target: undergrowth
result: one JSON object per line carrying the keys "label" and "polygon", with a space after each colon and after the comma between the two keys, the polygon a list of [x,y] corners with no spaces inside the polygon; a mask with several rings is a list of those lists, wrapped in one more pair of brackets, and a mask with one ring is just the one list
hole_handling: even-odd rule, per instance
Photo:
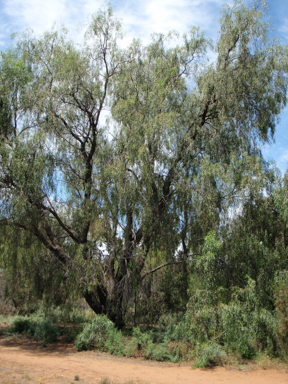
{"label": "undergrowth", "polygon": [[38,341],[42,341],[42,345],[45,346],[48,344],[58,341],[62,337],[67,343],[74,341],[77,335],[82,329],[80,326],[72,328],[67,326],[63,326],[55,323],[49,318],[40,318],[35,316],[27,317],[17,316],[12,323],[11,327],[5,330],[5,334],[20,334],[27,335]]}
{"label": "undergrowth", "polygon": [[[2,334],[23,334],[42,342],[42,346],[61,340],[68,342],[75,342],[75,346],[78,351],[96,349],[116,356],[139,357],[151,360],[172,362],[187,361],[194,361],[193,367],[198,368],[228,364],[231,359],[238,364],[245,364],[249,361],[261,361],[261,366],[267,364],[271,365],[275,358],[273,343],[277,343],[272,338],[276,333],[274,324],[267,313],[256,312],[253,306],[248,306],[249,301],[242,294],[243,302],[235,301],[229,305],[216,307],[218,319],[218,328],[215,330],[215,310],[212,306],[207,308],[206,303],[202,307],[193,306],[196,310],[192,314],[190,306],[185,317],[181,322],[175,323],[172,317],[167,316],[162,318],[154,327],[144,329],[139,327],[125,328],[120,332],[105,315],[92,316],[79,313],[64,313],[58,308],[49,311],[48,315],[40,311],[30,316],[18,316],[6,323],[6,327],[2,330]],[[282,363],[287,360],[284,354],[280,356]],[[1,324],[5,324],[5,320],[2,316],[0,320]],[[281,327],[280,331],[285,334]],[[8,323],[12,325],[7,328]]]}

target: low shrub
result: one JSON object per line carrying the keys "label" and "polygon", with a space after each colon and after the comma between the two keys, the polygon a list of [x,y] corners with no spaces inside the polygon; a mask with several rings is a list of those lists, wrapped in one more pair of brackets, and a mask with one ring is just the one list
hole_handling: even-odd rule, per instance
{"label": "low shrub", "polygon": [[162,343],[154,343],[150,340],[149,339],[147,346],[144,351],[144,355],[146,359],[149,359],[159,361],[173,361],[173,357],[170,353],[169,348],[169,342],[170,341],[166,340]]}
{"label": "low shrub", "polygon": [[67,305],[68,306],[62,306],[52,307],[48,309],[43,311],[43,307],[39,312],[39,313],[50,319],[53,323],[62,324],[82,324],[86,322],[87,321],[91,320],[91,315],[94,319],[95,315],[94,311],[92,316],[90,311],[84,311],[80,308],[71,308],[71,307]]}
{"label": "low shrub", "polygon": [[128,341],[125,345],[123,350],[123,354],[128,357],[136,357],[139,353],[139,345],[135,339],[136,338],[132,338],[132,339]]}
{"label": "low shrub", "polygon": [[69,343],[73,342],[76,338],[78,334],[82,331],[83,328],[81,327],[72,328],[68,327],[65,327],[63,330],[63,334],[66,342]]}
{"label": "low shrub", "polygon": [[80,327],[74,328],[76,329],[60,326],[56,324],[49,318],[43,319],[43,317],[39,315],[31,315],[31,318],[25,317],[18,317],[13,321],[12,326],[8,331],[8,333],[18,333],[31,335],[31,337],[38,341],[42,341],[42,345],[45,346],[58,340],[60,336],[64,336],[67,343],[74,340],[77,334],[81,331]]}
{"label": "low shrub", "polygon": [[77,335],[75,342],[75,346],[78,351],[84,350],[88,350],[94,348],[98,348],[103,349],[105,342],[105,338],[108,331],[115,328],[115,327],[112,321],[108,319],[106,315],[99,315],[94,318],[88,323],[85,326],[82,332]]}
{"label": "low shrub", "polygon": [[25,334],[29,334],[34,335],[36,324],[35,322],[28,318],[19,316],[13,321],[11,331],[16,333]]}
{"label": "low shrub", "polygon": [[132,339],[137,345],[138,350],[142,350],[148,346],[149,341],[153,341],[153,334],[150,330],[150,332],[142,332],[139,327],[134,327],[132,333],[133,337]]}
{"label": "low shrub", "polygon": [[34,332],[33,338],[36,340],[42,340],[42,345],[45,346],[58,340],[58,339],[62,332],[61,331],[61,327],[53,323],[52,323],[50,319],[45,319],[44,321],[37,323]]}
{"label": "low shrub", "polygon": [[123,336],[121,332],[115,328],[112,328],[107,331],[107,337],[105,343],[105,347],[108,352],[113,355],[119,356],[123,356],[124,354],[124,343]]}
{"label": "low shrub", "polygon": [[278,343],[280,347],[281,353],[284,356],[288,354],[288,271],[284,270],[276,276],[275,281],[275,291],[274,291],[276,310],[277,323],[278,323],[277,335]]}
{"label": "low shrub", "polygon": [[171,357],[171,361],[173,362],[177,362],[180,360],[188,360],[190,356],[191,345],[187,342],[183,341],[179,342],[174,342],[174,341],[169,343],[169,350]]}
{"label": "low shrub", "polygon": [[172,361],[173,359],[169,351],[169,347],[168,342],[166,342],[162,343],[156,344],[152,352],[151,357],[152,360],[161,361]]}
{"label": "low shrub", "polygon": [[197,347],[196,349],[196,353],[197,359],[193,367],[196,368],[203,368],[216,365],[223,365],[226,356],[226,352],[224,351],[223,347],[218,344],[214,342],[213,342],[202,345]]}
{"label": "low shrub", "polygon": [[209,296],[208,292],[204,291],[200,291],[196,293],[189,303],[182,330],[177,326],[175,332],[180,330],[182,334],[186,334],[193,345],[210,345],[212,343],[225,346],[227,350],[240,355],[242,358],[251,359],[260,351],[268,350],[271,355],[275,355],[277,351],[277,324],[275,315],[272,312],[260,307],[257,297],[256,290],[256,282],[247,277],[247,284],[245,288],[234,287],[230,302],[226,304],[219,302],[221,297],[222,288],[215,291],[215,297],[218,297],[219,301]]}

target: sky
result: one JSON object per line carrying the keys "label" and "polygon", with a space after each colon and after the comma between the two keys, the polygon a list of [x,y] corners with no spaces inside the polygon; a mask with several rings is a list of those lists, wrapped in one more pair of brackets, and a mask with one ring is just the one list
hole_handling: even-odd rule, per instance
{"label": "sky", "polygon": [[[172,30],[176,30],[181,34],[189,31],[192,26],[199,26],[206,36],[216,40],[219,27],[218,21],[220,16],[220,10],[224,3],[232,4],[231,0],[131,0],[110,0],[111,4],[117,17],[121,19],[125,35],[124,42],[128,44],[134,38],[140,38],[144,44],[150,42],[150,37],[153,32],[166,33]],[[70,37],[77,42],[81,41],[82,34],[89,21],[89,17],[106,4],[101,0],[0,0],[0,50],[5,50],[11,43],[10,37],[12,33],[21,33],[27,29],[31,29],[38,35],[50,29],[54,23],[65,26],[70,32]],[[265,159],[274,161],[284,175],[288,164],[288,106],[280,116],[280,121],[277,127],[273,145],[264,145],[262,152]],[[274,29],[273,33],[283,43],[288,44],[288,0],[268,0],[269,13]]]}

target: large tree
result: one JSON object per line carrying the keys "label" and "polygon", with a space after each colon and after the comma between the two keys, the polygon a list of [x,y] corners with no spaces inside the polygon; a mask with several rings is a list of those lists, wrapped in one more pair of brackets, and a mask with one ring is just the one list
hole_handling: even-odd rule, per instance
{"label": "large tree", "polygon": [[[119,49],[118,40],[121,36],[121,29],[110,8],[95,15],[87,32],[85,45],[81,48],[68,41],[63,31],[52,31],[37,39],[28,34],[21,37],[13,49],[2,53],[0,67],[1,98],[0,103],[0,154],[1,164],[0,175],[2,250],[7,265],[17,257],[17,250],[10,254],[5,235],[17,229],[18,239],[30,237],[46,250],[44,258],[58,265],[65,284],[70,281],[70,288],[79,290],[96,313],[106,313],[120,328],[123,324],[123,314],[132,292],[146,277],[167,265],[181,263],[185,274],[185,265],[195,258],[205,234],[222,223],[236,199],[245,198],[261,173],[261,159],[258,144],[273,137],[278,115],[286,103],[287,69],[287,48],[267,38],[268,29],[260,2],[250,8],[237,1],[232,7],[223,7],[218,41],[213,45],[194,27],[177,46],[175,36],[153,35],[151,44],[144,48],[137,40],[127,49]],[[22,250],[21,257],[25,259],[32,250],[26,246],[26,253]],[[211,63],[207,62],[207,49],[213,58]]]}

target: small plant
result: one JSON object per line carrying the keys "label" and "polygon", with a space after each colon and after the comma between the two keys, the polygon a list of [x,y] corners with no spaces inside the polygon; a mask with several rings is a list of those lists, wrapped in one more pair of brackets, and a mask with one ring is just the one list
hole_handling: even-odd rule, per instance
{"label": "small plant", "polygon": [[112,384],[110,380],[108,379],[110,378],[103,378],[102,380],[101,378],[100,384]]}
{"label": "small plant", "polygon": [[149,340],[149,341],[146,348],[145,349],[145,353],[144,355],[146,359],[156,360],[157,361],[172,361],[173,359],[169,351],[169,344],[168,340],[166,340],[162,343],[157,344],[152,342],[152,340]]}
{"label": "small plant", "polygon": [[151,357],[153,360],[160,361],[171,361],[172,359],[172,357],[169,351],[169,347],[167,342],[162,343],[158,344],[157,343],[152,353]]}
{"label": "small plant", "polygon": [[169,350],[171,357],[171,361],[173,362],[177,362],[180,360],[187,360],[189,356],[189,349],[190,345],[186,342],[182,341],[183,342],[170,342],[169,345]]}
{"label": "small plant", "polygon": [[29,319],[25,317],[17,317],[14,321],[12,325],[12,332],[24,334],[34,334],[35,329],[36,325],[34,322]]}
{"label": "small plant", "polygon": [[136,357],[139,350],[139,345],[135,339],[133,337],[132,339],[128,341],[128,342],[125,346],[123,350],[123,354],[128,357]]}
{"label": "small plant", "polygon": [[241,340],[238,346],[237,347],[238,352],[240,352],[242,358],[249,360],[250,360],[255,357],[257,352],[255,348],[250,344],[247,342]]}
{"label": "small plant", "polygon": [[111,328],[107,333],[107,339],[105,343],[105,346],[110,354],[118,356],[123,356],[124,352],[124,349],[123,336],[121,332],[114,328]]}
{"label": "small plant", "polygon": [[42,340],[42,345],[45,346],[58,340],[58,336],[59,337],[61,332],[61,328],[55,324],[51,323],[50,319],[46,319],[45,321],[41,322],[38,323],[35,328],[34,334],[33,336],[35,340]]}
{"label": "small plant", "polygon": [[80,379],[78,375],[75,375],[74,380],[75,381],[79,381]]}
{"label": "small plant", "polygon": [[78,334],[76,338],[75,345],[78,351],[91,349],[95,347],[96,348],[103,348],[105,341],[105,336],[109,330],[114,329],[114,325],[112,321],[108,319],[104,314],[97,316],[90,322],[85,326],[82,332]]}
{"label": "small plant", "polygon": [[82,328],[81,327],[73,328],[66,327],[65,329],[64,327],[63,333],[66,342],[69,343],[73,342],[77,336],[82,330]]}
{"label": "small plant", "polygon": [[215,365],[223,365],[224,360],[226,356],[226,354],[222,347],[214,342],[211,343],[202,345],[198,348],[197,355],[197,360],[195,364],[194,363],[194,368],[204,368]]}

